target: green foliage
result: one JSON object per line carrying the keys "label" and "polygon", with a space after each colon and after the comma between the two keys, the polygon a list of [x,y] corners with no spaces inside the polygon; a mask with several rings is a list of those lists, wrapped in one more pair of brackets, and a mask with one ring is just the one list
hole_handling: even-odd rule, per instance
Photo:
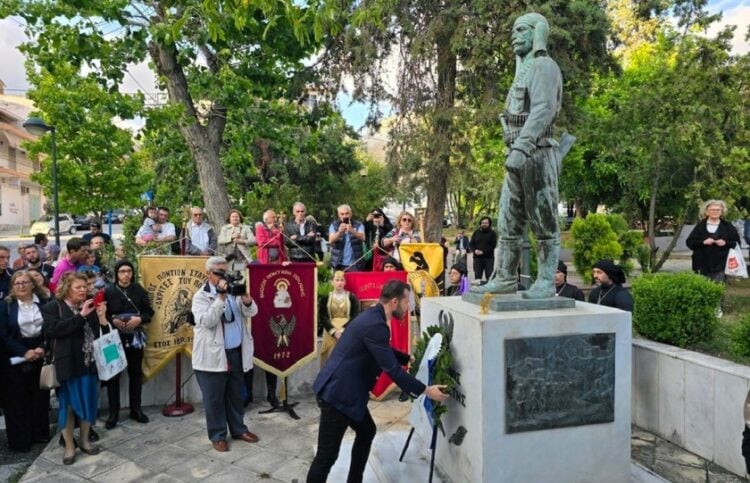
{"label": "green foliage", "polygon": [[612,227],[609,220],[608,215],[591,213],[585,218],[575,218],[570,231],[571,237],[570,246],[573,250],[573,262],[577,273],[581,275],[587,285],[592,283],[592,267],[598,261],[603,259],[614,260],[621,260],[623,253],[623,248],[618,239],[618,235]]}
{"label": "green foliage", "polygon": [[718,324],[717,309],[725,289],[723,285],[714,282],[700,275],[686,272],[677,274],[652,274],[639,277],[634,280],[631,289],[634,301],[633,324],[638,333],[650,339],[682,347],[691,344],[710,340],[714,335]]}
{"label": "green foliage", "polygon": [[731,342],[730,343],[730,349],[734,355],[745,357],[750,357],[750,314],[747,314],[740,319],[732,328],[730,335]]}
{"label": "green foliage", "polygon": [[[418,370],[428,344],[430,340],[435,334],[440,333],[443,339],[441,348],[436,357],[433,375],[432,384],[439,385],[447,385],[445,392],[449,392],[457,383],[453,375],[453,360],[450,346],[452,334],[449,332],[453,329],[444,327],[446,326],[433,325],[428,327],[417,342],[413,350],[414,361],[409,368],[409,372],[412,376],[416,376]],[[445,432],[442,425],[441,418],[448,410],[446,404],[435,404],[433,407],[433,419],[441,430]]]}
{"label": "green foliage", "polygon": [[[510,44],[512,22],[525,10],[541,12],[550,22],[550,53],[560,65],[565,81],[562,119],[558,125],[572,130],[576,118],[574,98],[587,93],[591,72],[608,70],[612,64],[607,48],[608,21],[599,1],[587,0],[564,2],[543,0],[518,3],[487,0],[449,0],[436,6],[433,0],[375,0],[366,2],[345,2],[340,19],[343,29],[328,47],[319,67],[338,84],[344,74],[354,80],[353,99],[371,104],[371,114],[368,123],[377,127],[386,104],[391,104],[397,116],[389,122],[389,166],[393,173],[394,189],[404,201],[418,191],[427,194],[426,239],[439,238],[447,196],[460,225],[469,226],[475,213],[495,210],[502,176],[505,152],[497,119],[515,70],[515,61]],[[398,90],[393,94],[390,71],[394,52],[399,55]]]}

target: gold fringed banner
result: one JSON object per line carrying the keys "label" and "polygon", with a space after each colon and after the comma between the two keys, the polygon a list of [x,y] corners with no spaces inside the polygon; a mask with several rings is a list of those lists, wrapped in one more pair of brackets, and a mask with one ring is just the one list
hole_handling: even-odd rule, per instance
{"label": "gold fringed banner", "polygon": [[203,287],[206,280],[205,269],[206,257],[184,256],[142,256],[139,261],[140,281],[148,294],[154,313],[151,323],[146,325],[147,342],[142,367],[145,379],[150,379],[166,366],[179,352],[192,356],[193,328],[187,321],[191,310],[193,294]]}

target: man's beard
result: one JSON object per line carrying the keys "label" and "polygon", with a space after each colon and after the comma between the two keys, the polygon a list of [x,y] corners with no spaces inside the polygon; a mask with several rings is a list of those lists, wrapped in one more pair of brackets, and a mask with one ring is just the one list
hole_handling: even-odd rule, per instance
{"label": "man's beard", "polygon": [[402,319],[404,316],[406,311],[399,308],[395,308],[392,313],[392,317],[398,319]]}

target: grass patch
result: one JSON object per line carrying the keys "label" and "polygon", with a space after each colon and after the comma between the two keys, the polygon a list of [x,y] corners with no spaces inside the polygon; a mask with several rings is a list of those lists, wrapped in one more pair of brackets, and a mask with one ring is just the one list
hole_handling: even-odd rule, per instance
{"label": "grass patch", "polygon": [[738,355],[731,351],[731,333],[738,324],[742,317],[750,313],[750,279],[727,279],[723,316],[719,321],[719,325],[712,340],[689,346],[686,348],[732,361],[744,365],[750,365],[750,358]]}

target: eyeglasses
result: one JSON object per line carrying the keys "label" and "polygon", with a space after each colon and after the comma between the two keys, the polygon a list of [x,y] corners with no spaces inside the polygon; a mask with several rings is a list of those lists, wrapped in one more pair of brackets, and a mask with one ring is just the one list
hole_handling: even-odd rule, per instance
{"label": "eyeglasses", "polygon": [[410,218],[402,218],[401,221],[412,223],[413,223],[414,220]]}
{"label": "eyeglasses", "polygon": [[118,270],[118,273],[132,273],[132,269],[128,268],[123,268]]}
{"label": "eyeglasses", "polygon": [[33,284],[33,282],[29,281],[16,281],[18,282],[14,282],[14,286],[19,286],[19,287]]}
{"label": "eyeglasses", "polygon": [[193,213],[192,216],[195,217],[201,217],[204,215],[201,213]]}

